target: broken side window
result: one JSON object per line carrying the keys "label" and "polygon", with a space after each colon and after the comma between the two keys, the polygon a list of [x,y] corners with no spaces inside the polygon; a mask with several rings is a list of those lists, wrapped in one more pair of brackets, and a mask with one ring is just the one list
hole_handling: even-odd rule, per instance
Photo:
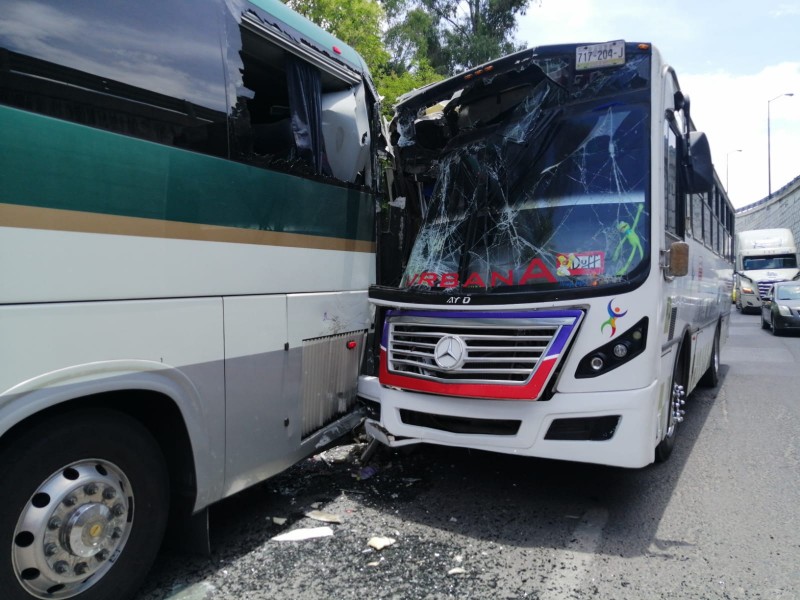
{"label": "broken side window", "polygon": [[286,171],[299,176],[369,186],[372,178],[371,148],[372,140],[370,107],[361,66],[351,64],[345,59],[337,56],[288,24],[244,0],[227,0],[228,13],[226,30],[227,66],[231,104],[232,159],[262,167]]}

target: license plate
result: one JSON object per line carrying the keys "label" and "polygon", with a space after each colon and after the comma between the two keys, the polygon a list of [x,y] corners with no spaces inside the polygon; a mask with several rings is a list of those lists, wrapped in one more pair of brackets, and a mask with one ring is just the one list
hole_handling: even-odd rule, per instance
{"label": "license plate", "polygon": [[625,44],[624,39],[605,43],[581,46],[576,47],[576,71],[621,65],[625,64]]}

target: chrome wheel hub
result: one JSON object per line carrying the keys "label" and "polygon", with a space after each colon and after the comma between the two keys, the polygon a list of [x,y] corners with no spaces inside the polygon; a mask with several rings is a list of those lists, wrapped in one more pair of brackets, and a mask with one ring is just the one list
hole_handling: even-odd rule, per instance
{"label": "chrome wheel hub", "polygon": [[42,483],[23,508],[16,527],[12,547],[12,560],[15,573],[23,588],[34,597],[53,599],[68,598],[80,593],[98,581],[111,566],[128,540],[133,518],[133,498],[130,483],[122,471],[114,464],[101,460],[84,460],[67,466],[53,474]]}

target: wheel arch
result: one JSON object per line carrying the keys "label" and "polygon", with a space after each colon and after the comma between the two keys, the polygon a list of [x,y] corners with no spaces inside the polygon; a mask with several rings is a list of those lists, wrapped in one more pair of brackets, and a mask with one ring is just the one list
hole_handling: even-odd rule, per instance
{"label": "wheel arch", "polygon": [[[31,380],[0,395],[0,451],[15,443],[24,443],[26,432],[39,423],[79,411],[99,410],[127,415],[142,424],[154,438],[164,457],[169,475],[172,492],[171,517],[190,516],[204,498],[206,506],[210,487],[221,482],[210,482],[202,464],[210,449],[209,432],[203,430],[202,409],[193,386],[187,378],[175,369],[137,369],[122,373],[118,370],[109,378],[107,366],[89,377],[85,365],[60,372],[57,385],[53,385],[54,375],[50,374]],[[209,467],[209,460],[205,459],[205,467]]]}
{"label": "wheel arch", "polygon": [[[113,360],[72,366],[43,374],[20,383],[0,394],[0,447],[8,436],[51,414],[87,407],[104,407],[128,414],[141,422],[154,436],[169,464],[171,474],[177,469],[176,492],[193,498],[191,511],[200,510],[220,498],[224,477],[224,451],[211,451],[224,445],[224,388],[222,383],[201,373],[199,377],[191,378],[179,368],[157,362],[138,360]],[[198,385],[207,392],[201,395]],[[191,475],[191,484],[185,480]]]}
{"label": "wheel arch", "polygon": [[189,433],[180,410],[174,400],[164,393],[145,389],[126,389],[82,395],[50,405],[18,421],[0,437],[0,451],[17,443],[23,443],[27,431],[42,422],[56,420],[60,417],[80,411],[99,410],[124,414],[141,423],[151,434],[160,448],[166,462],[172,493],[171,512],[175,517],[191,509],[197,497],[197,480],[195,462]]}

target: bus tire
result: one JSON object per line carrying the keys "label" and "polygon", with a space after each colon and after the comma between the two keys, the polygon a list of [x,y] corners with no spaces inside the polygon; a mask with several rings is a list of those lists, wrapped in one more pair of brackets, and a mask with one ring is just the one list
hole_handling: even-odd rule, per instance
{"label": "bus tire", "polygon": [[662,439],[655,448],[655,458],[656,462],[665,462],[671,455],[674,448],[678,423],[682,421],[683,409],[685,398],[684,360],[679,348],[672,375],[671,384],[670,402],[666,412],[666,423]]}
{"label": "bus tire", "polygon": [[712,353],[709,361],[709,365],[706,371],[698,382],[703,387],[713,388],[717,386],[719,382],[720,360],[720,329],[718,324],[714,336]]}
{"label": "bus tire", "polygon": [[159,447],[148,431],[137,421],[123,414],[105,410],[85,410],[50,416],[3,445],[0,455],[0,547],[6,548],[0,560],[0,589],[4,600],[25,600],[51,598],[70,598],[76,600],[121,600],[132,595],[142,583],[160,548],[168,513],[169,483],[165,462]]}

